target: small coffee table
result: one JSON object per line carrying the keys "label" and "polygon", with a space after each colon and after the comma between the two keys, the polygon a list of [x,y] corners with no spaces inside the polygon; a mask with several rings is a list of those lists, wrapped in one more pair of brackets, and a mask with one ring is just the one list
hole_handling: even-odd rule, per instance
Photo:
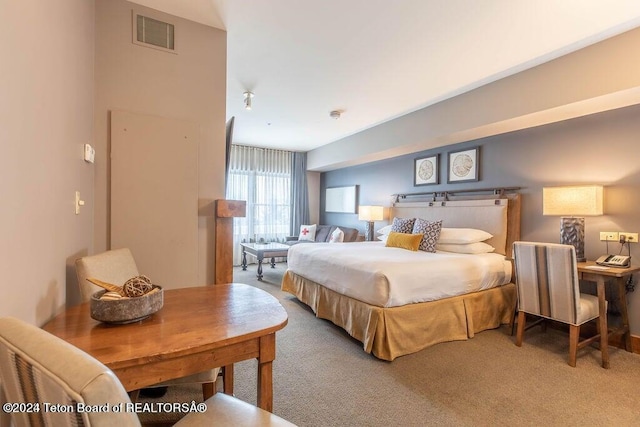
{"label": "small coffee table", "polygon": [[275,269],[275,257],[287,257],[289,246],[285,244],[275,243],[239,243],[242,247],[242,268],[245,272],[247,268],[247,262],[246,255],[249,254],[257,258],[258,264],[257,277],[260,282],[263,276],[262,264],[265,257],[271,257],[271,267]]}

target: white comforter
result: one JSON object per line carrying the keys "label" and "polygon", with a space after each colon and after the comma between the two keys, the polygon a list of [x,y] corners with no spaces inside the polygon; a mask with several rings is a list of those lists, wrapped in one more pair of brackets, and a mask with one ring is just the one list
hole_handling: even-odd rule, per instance
{"label": "white comforter", "polygon": [[288,268],[295,273],[322,285],[334,291],[376,306],[391,307],[440,299],[503,285],[511,281],[511,263],[500,254],[461,254],[446,252],[429,253],[422,251],[415,252],[399,248],[385,247],[384,242],[356,242],[335,244],[327,243],[299,244],[290,248],[288,254]]}

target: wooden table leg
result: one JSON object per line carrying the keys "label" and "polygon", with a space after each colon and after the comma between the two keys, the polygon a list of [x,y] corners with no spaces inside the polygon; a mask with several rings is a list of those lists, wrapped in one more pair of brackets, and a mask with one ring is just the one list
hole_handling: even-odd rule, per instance
{"label": "wooden table leg", "polygon": [[605,295],[605,285],[603,276],[598,276],[597,281],[597,291],[599,306],[599,321],[598,319],[600,330],[600,347],[602,359],[602,364],[603,368],[609,368],[610,366],[609,362],[608,343],[608,334],[607,315]]}
{"label": "wooden table leg", "polygon": [[223,367],[223,389],[224,393],[228,395],[233,396],[234,390],[234,366],[232,363],[231,365],[227,365]]}
{"label": "wooden table leg", "polygon": [[267,411],[272,412],[273,410],[273,386],[272,363],[275,358],[275,334],[270,334],[260,338],[260,355],[258,359],[257,395],[257,406]]}
{"label": "wooden table leg", "polygon": [[632,347],[630,330],[627,306],[626,293],[626,288],[625,277],[615,279],[618,286],[618,298],[620,307],[619,307],[621,315],[622,321],[622,337],[625,347],[626,351],[632,352]]}

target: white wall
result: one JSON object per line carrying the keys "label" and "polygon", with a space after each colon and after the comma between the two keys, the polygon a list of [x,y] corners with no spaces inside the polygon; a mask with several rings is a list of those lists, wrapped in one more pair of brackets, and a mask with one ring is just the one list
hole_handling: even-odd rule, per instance
{"label": "white wall", "polygon": [[[2,198],[0,209],[0,315],[17,317],[38,325],[44,323],[64,305],[68,286],[76,286],[73,260],[78,256],[86,254],[92,246],[93,224],[93,193],[94,167],[82,160],[83,144],[93,142],[94,34],[94,2],[85,0],[59,0],[53,1],[31,0],[9,1],[3,0],[0,5],[0,55],[2,62],[0,69],[0,194]],[[80,191],[86,204],[79,215],[75,215],[75,190]]]}
{"label": "white wall", "polygon": [[[198,192],[201,209],[198,226],[198,284],[214,283],[215,221],[213,217],[213,200],[224,198],[226,79],[226,32],[218,29],[166,14],[123,0],[96,0],[96,92],[95,115],[96,165],[96,212],[94,229],[95,237],[94,252],[111,249],[109,238],[109,164],[107,155],[109,146],[109,112],[115,109],[196,123],[200,130],[199,141]],[[177,54],[168,53],[132,43],[132,8],[156,19],[164,20],[175,25]],[[145,162],[141,158],[141,168]]]}
{"label": "white wall", "polygon": [[392,157],[537,126],[640,103],[640,54],[637,47],[640,43],[640,29],[634,29],[551,61],[478,88],[310,151],[306,167],[310,170],[324,171],[376,161]]}

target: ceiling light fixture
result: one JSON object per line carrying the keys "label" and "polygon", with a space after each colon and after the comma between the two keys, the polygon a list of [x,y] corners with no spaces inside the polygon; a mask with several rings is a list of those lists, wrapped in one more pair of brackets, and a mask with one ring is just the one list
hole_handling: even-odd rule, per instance
{"label": "ceiling light fixture", "polygon": [[253,93],[249,91],[246,91],[243,93],[244,97],[244,101],[245,109],[247,110],[251,110],[252,108],[252,99],[254,95]]}
{"label": "ceiling light fixture", "polygon": [[338,119],[341,117],[341,112],[338,110],[334,110],[329,113],[329,115],[330,117],[337,120]]}

